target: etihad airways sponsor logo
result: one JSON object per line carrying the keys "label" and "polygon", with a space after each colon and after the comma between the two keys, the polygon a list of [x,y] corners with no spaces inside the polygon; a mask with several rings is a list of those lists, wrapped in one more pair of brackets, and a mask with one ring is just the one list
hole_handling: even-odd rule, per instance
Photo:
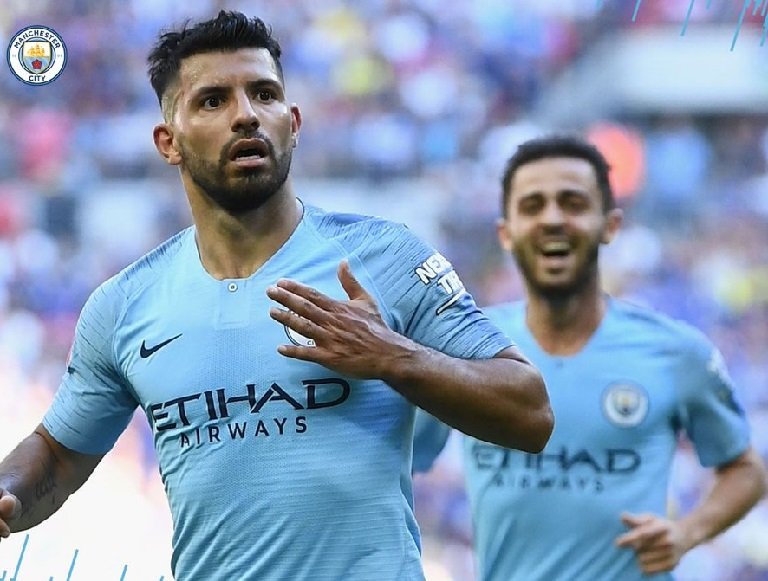
{"label": "etihad airways sponsor logo", "polygon": [[[149,405],[148,414],[153,430],[157,433],[169,432],[173,435],[178,435],[181,447],[197,444],[218,442],[227,438],[231,440],[241,439],[249,435],[257,436],[286,435],[290,430],[301,435],[308,430],[308,413],[341,405],[348,399],[351,390],[348,382],[340,378],[303,379],[301,385],[288,389],[274,382],[267,386],[259,388],[254,384],[248,384],[237,390],[230,388],[216,388],[174,398],[163,402]],[[231,418],[238,421],[225,422]]]}
{"label": "etihad airways sponsor logo", "polygon": [[491,478],[490,485],[535,489],[563,489],[598,493],[603,491],[606,485],[605,477],[631,476],[640,468],[642,461],[640,454],[635,449],[625,448],[609,448],[594,450],[584,448],[561,446],[551,449],[539,454],[529,454],[511,450],[482,442],[475,442],[471,450],[472,461],[477,471],[482,474],[490,474]]}

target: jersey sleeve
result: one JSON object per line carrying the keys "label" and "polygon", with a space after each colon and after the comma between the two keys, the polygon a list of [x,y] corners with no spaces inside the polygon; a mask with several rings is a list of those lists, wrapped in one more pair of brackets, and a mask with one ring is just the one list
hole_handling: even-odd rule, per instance
{"label": "jersey sleeve", "polygon": [[734,459],[747,450],[750,443],[749,427],[743,410],[737,399],[724,359],[719,351],[710,341],[697,331],[692,331],[691,341],[684,353],[681,368],[681,418],[682,426],[692,443],[703,466],[710,467],[721,465]]}
{"label": "jersey sleeve", "polygon": [[414,428],[413,451],[413,473],[428,472],[444,448],[451,431],[450,427],[427,412],[419,408],[416,413]]}
{"label": "jersey sleeve", "polygon": [[43,419],[43,425],[56,440],[67,448],[86,454],[103,454],[109,451],[126,427],[137,407],[137,403],[116,365],[113,347],[113,335],[119,315],[121,301],[119,291],[106,282],[93,293],[82,310],[76,328],[74,342],[69,356],[65,373],[52,403]]}
{"label": "jersey sleeve", "polygon": [[[395,330],[421,344],[458,358],[490,358],[514,343],[495,327],[479,309],[448,260],[401,225],[389,224],[387,228],[373,237],[374,241],[359,254],[357,268],[364,269],[372,280],[383,310],[388,315]],[[351,267],[356,270],[354,262]]]}

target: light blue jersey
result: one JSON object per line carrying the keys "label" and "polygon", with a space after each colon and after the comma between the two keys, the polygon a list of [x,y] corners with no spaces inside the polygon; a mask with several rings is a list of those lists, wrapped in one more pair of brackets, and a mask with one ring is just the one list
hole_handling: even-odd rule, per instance
{"label": "light blue jersey", "polygon": [[383,382],[352,380],[317,364],[286,358],[277,353],[277,345],[308,340],[268,317],[272,303],[264,292],[280,278],[293,278],[341,301],[347,298],[337,278],[337,265],[347,257],[357,279],[376,299],[389,327],[418,342],[459,358],[490,358],[511,344],[476,307],[448,262],[402,226],[363,216],[331,214],[306,205],[301,223],[283,247],[249,278],[218,281],[207,274],[200,261],[193,228],[185,230],[94,291],[81,315],[67,373],[43,424],[67,448],[97,455],[109,451],[139,404],[150,422],[174,525],[172,568],[176,580],[330,580],[423,580],[418,531],[413,515],[410,470],[414,407]]}
{"label": "light blue jersey", "polygon": [[[467,487],[472,509],[479,577],[483,581],[553,581],[638,580],[650,578],[642,574],[631,549],[615,547],[614,540],[627,530],[618,517],[622,512],[666,514],[668,478],[679,432],[684,432],[692,443],[702,464],[711,468],[734,459],[749,447],[749,435],[745,418],[736,401],[721,355],[699,331],[651,311],[609,298],[608,310],[598,330],[580,353],[572,356],[551,356],[542,350],[526,326],[524,303],[507,304],[484,310],[491,320],[516,341],[522,352],[540,369],[547,384],[555,419],[555,431],[542,454],[529,454],[492,445],[467,437],[463,439]],[[414,468],[425,470],[446,437],[447,428],[437,429],[435,420],[421,413],[417,423]],[[671,578],[659,574],[654,579]]]}

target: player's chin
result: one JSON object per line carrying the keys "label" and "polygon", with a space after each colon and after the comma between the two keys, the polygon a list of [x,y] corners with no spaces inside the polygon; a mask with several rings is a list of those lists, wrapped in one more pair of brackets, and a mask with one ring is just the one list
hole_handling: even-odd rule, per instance
{"label": "player's chin", "polygon": [[560,277],[554,276],[542,276],[537,278],[533,286],[539,294],[552,299],[564,298],[573,294],[578,290],[573,277],[567,276]]}

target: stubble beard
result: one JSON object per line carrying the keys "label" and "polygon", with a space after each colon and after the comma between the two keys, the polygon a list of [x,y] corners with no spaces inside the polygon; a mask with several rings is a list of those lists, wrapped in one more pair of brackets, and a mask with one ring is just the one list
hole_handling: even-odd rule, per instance
{"label": "stubble beard", "polygon": [[566,301],[579,294],[588,288],[597,275],[600,243],[598,239],[591,244],[584,262],[576,271],[572,279],[565,282],[552,284],[540,280],[536,272],[535,259],[526,259],[520,249],[513,250],[513,257],[524,279],[525,284],[529,292],[549,302],[557,303]]}

